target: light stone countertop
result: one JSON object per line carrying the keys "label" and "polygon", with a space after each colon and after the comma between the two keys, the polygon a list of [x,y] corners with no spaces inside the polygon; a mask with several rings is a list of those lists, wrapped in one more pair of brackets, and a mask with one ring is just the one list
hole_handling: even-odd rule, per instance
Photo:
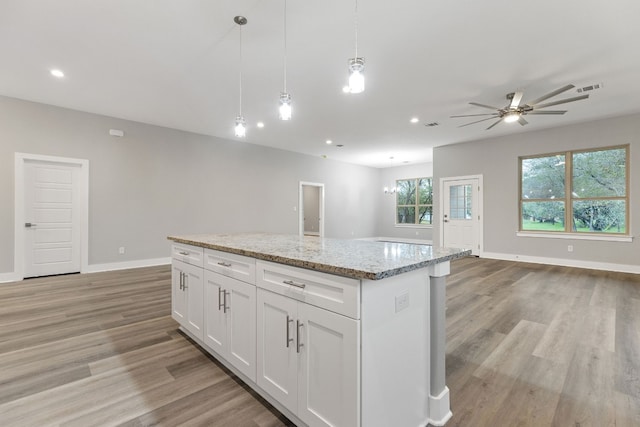
{"label": "light stone countertop", "polygon": [[437,247],[416,244],[328,238],[264,233],[239,233],[237,234],[207,234],[180,236],[169,236],[168,239],[175,242],[247,256],[259,259],[352,278],[378,280],[459,258],[471,254],[470,250]]}

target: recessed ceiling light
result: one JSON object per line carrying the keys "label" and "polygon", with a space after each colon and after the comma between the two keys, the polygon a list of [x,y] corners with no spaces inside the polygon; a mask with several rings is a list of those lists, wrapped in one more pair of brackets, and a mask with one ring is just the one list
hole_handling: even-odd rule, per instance
{"label": "recessed ceiling light", "polygon": [[419,121],[420,120],[416,117],[414,117],[410,119],[410,122],[413,123],[418,123]]}
{"label": "recessed ceiling light", "polygon": [[332,145],[332,140],[328,140],[330,139],[326,140],[326,144],[330,145],[331,143]]}
{"label": "recessed ceiling light", "polygon": [[52,69],[51,71],[50,69],[50,74],[58,78],[62,78],[64,77],[64,73],[61,70],[57,69]]}
{"label": "recessed ceiling light", "polygon": [[257,125],[258,128],[264,128],[265,124],[262,122],[258,122]]}

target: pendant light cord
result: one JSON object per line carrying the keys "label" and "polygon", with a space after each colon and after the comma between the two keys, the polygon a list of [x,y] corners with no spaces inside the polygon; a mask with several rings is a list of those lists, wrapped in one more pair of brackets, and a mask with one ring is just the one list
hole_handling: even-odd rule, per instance
{"label": "pendant light cord", "polygon": [[355,58],[358,58],[358,0],[355,0],[355,16],[354,20],[355,26]]}
{"label": "pendant light cord", "polygon": [[284,0],[284,44],[283,67],[283,89],[284,93],[287,93],[286,80],[287,82],[287,0]]}
{"label": "pendant light cord", "polygon": [[242,51],[242,25],[239,25],[240,30],[239,34],[240,45],[239,49],[240,55],[239,79],[239,113],[241,117],[242,115],[242,62],[243,64],[242,58],[243,60]]}

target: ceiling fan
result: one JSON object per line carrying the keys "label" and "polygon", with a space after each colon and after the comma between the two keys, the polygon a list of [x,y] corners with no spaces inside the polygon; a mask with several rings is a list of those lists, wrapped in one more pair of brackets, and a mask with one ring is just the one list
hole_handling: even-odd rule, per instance
{"label": "ceiling fan", "polygon": [[523,93],[520,91],[507,94],[506,97],[509,102],[505,107],[501,108],[473,102],[469,104],[497,111],[493,113],[462,115],[449,116],[452,118],[486,116],[491,116],[486,118],[457,126],[464,127],[473,124],[497,118],[497,120],[486,129],[491,129],[502,121],[509,123],[517,121],[523,126],[529,123],[522,117],[527,114],[538,115],[560,115],[565,114],[568,110],[541,110],[541,109],[552,106],[581,100],[589,98],[589,94],[543,103],[542,102],[547,100],[575,87],[574,85],[570,84],[546,94],[534,100],[527,103],[522,103]]}

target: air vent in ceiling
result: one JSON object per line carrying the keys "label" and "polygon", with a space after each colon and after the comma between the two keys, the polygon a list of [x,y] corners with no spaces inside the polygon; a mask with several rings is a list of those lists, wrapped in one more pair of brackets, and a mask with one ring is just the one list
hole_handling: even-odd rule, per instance
{"label": "air vent in ceiling", "polygon": [[434,127],[439,125],[439,123],[437,122],[430,122],[432,123],[428,123],[424,124],[424,126],[429,127]]}
{"label": "air vent in ceiling", "polygon": [[579,88],[577,90],[578,93],[586,92],[601,88],[603,85],[602,83],[598,83],[596,84],[590,85]]}

